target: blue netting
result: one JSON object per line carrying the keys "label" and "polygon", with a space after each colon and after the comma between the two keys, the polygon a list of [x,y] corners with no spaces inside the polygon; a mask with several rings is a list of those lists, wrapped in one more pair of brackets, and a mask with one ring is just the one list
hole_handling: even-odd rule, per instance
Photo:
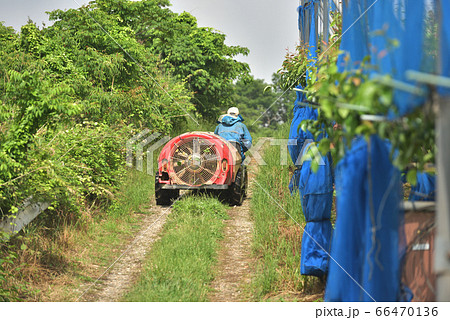
{"label": "blue netting", "polygon": [[400,299],[401,292],[400,279],[400,271],[401,247],[399,231],[402,220],[402,213],[399,208],[399,204],[402,199],[399,172],[392,165],[389,156],[389,146],[374,135],[370,140],[370,148],[364,139],[360,138],[354,141],[351,149],[337,165],[335,178],[336,194],[337,219],[331,249],[331,255],[334,260],[330,260],[329,273],[325,297],[326,301],[374,301],[396,301]]}
{"label": "blue netting", "polygon": [[[423,70],[424,58],[424,2],[415,0],[404,1],[403,5],[384,2],[374,6],[374,13],[380,12],[370,27],[374,31],[384,27],[385,34],[375,38],[386,38],[385,43],[376,53],[378,57],[383,49],[386,53],[382,59],[378,59],[378,64],[381,74],[390,74],[395,79],[411,85],[418,85],[406,79],[406,71],[411,70],[425,71],[432,72],[432,70]],[[399,115],[404,115],[411,112],[417,107],[423,104],[424,100],[424,96],[418,96],[402,90],[394,90],[394,102],[397,107]],[[389,41],[393,40],[398,40],[399,48],[389,48]],[[376,39],[371,39],[372,44]],[[391,113],[391,117],[394,117],[394,113]]]}
{"label": "blue netting", "polygon": [[[318,172],[314,173],[310,167],[311,161],[300,163],[301,155],[305,153],[304,145],[307,140],[314,141],[314,136],[309,132],[305,132],[298,127],[303,120],[316,120],[318,116],[317,110],[311,107],[301,106],[297,103],[307,100],[303,93],[297,92],[297,98],[294,109],[294,115],[290,129],[289,139],[297,142],[293,145],[288,146],[291,159],[297,167],[289,186],[291,193],[298,188],[300,192],[302,208],[307,222],[303,236],[301,252],[301,273],[307,275],[323,276],[328,270],[328,253],[331,236],[331,225],[330,220],[333,188],[331,163],[328,156],[324,159],[324,163],[319,166]],[[309,50],[308,57],[313,60],[311,64],[315,63],[317,56],[317,48],[318,42],[316,30],[315,12],[317,0],[313,0],[303,7],[299,7],[299,25],[303,40],[305,37],[305,28],[309,28],[309,35],[308,42]],[[305,26],[308,16],[311,25]],[[302,89],[301,85],[296,87]],[[310,77],[307,71],[306,76]]]}
{"label": "blue netting", "polygon": [[301,248],[301,265],[300,272],[304,275],[323,276],[328,270],[330,242],[332,230],[332,226],[330,220],[325,220],[318,222],[308,222],[304,229]]}
{"label": "blue netting", "polygon": [[411,191],[410,193],[409,200],[414,201],[435,201],[435,189],[436,179],[435,175],[430,175],[432,174],[417,172],[417,181],[416,185],[411,187]]}
{"label": "blue netting", "polygon": [[[354,141],[352,148],[338,165],[336,181],[337,193],[337,219],[335,233],[332,244],[332,256],[337,260],[330,263],[326,297],[327,301],[394,301],[406,299],[401,295],[408,291],[400,286],[400,262],[403,245],[400,227],[403,214],[399,207],[401,198],[399,174],[389,160],[389,145],[375,136],[368,143],[361,138]],[[439,27],[442,62],[441,74],[450,78],[450,1],[441,1],[442,7],[437,10],[435,0],[395,0],[391,1],[365,0],[343,1],[343,32],[340,50],[348,54],[338,56],[338,67],[340,71],[357,69],[367,55],[374,68],[366,71],[371,77],[388,74],[395,80],[405,84],[420,86],[426,93],[427,87],[408,80],[405,72],[409,70],[436,73],[437,43],[434,33],[439,11],[442,16],[442,23]],[[307,222],[306,231],[312,238],[304,238],[302,245],[302,273],[316,274],[327,260],[326,255],[318,254],[318,241],[311,241],[328,235],[328,199],[322,199],[317,190],[328,188],[328,180],[321,179],[321,174],[312,174],[307,163],[297,169],[290,186],[291,190],[298,187],[302,196],[302,206]],[[390,118],[406,115],[423,104],[425,97],[409,91],[401,90],[395,85],[394,94],[394,103],[398,112],[390,111]],[[313,1],[299,10],[299,27],[305,40],[305,30],[309,30],[309,44],[313,50],[309,52],[309,57],[315,57],[317,42],[315,28]],[[303,119],[316,119],[309,109],[295,110],[290,136],[300,143],[289,150],[294,163],[309,133],[295,131]],[[411,199],[430,200],[434,198],[434,177],[424,174],[418,174],[418,185],[412,188]],[[310,187],[314,198],[306,197]],[[442,93],[449,94],[450,90],[441,88]],[[310,26],[304,21],[311,21]],[[326,245],[320,249],[326,250]]]}
{"label": "blue netting", "polygon": [[[306,102],[306,97],[304,93],[297,91],[297,98],[294,104],[293,117],[290,128],[289,138],[293,143],[288,145],[288,150],[291,158],[294,164],[299,164],[299,155],[303,147],[304,142],[308,139],[313,139],[313,135],[309,132],[305,132],[299,129],[300,124],[303,120],[312,119],[317,119],[317,110],[312,108],[299,105],[300,102]],[[303,89],[301,85],[298,85],[297,88],[302,90]]]}
{"label": "blue netting", "polygon": [[368,43],[366,27],[365,23],[367,18],[365,15],[362,15],[364,8],[358,4],[358,1],[343,1],[343,7],[342,28],[343,34],[341,40],[340,48],[344,53],[339,56],[337,63],[339,71],[342,71],[346,69],[352,69],[358,66],[367,55],[369,55]]}
{"label": "blue netting", "polygon": [[[307,222],[314,221],[321,221],[326,219],[330,219],[333,193],[333,176],[332,174],[330,157],[322,157],[322,162],[319,164],[317,172],[313,172],[311,168],[311,160],[304,161],[300,170],[299,187],[301,198],[301,202],[303,213]],[[305,147],[304,152],[307,152],[309,146],[315,144],[310,144]]]}
{"label": "blue netting", "polygon": [[[401,198],[399,173],[393,167],[389,159],[389,145],[376,137],[372,137],[369,150],[367,143],[361,138],[357,139],[342,161],[338,164],[336,176],[337,206],[337,218],[331,252],[334,259],[330,264],[326,295],[326,301],[396,301],[406,298],[401,295],[406,291],[400,284],[400,263],[403,244],[402,232],[398,230],[402,223],[403,212],[398,208]],[[395,80],[412,85],[418,85],[406,79],[406,71],[411,70],[435,73],[436,43],[433,33],[437,17],[434,0],[398,0],[392,1],[356,0],[344,2],[343,19],[343,35],[340,49],[348,54],[347,58],[341,55],[338,60],[339,71],[356,69],[364,57],[370,54],[370,61],[376,67],[369,71],[370,76],[389,74]],[[425,97],[395,88],[394,93],[394,102],[399,115],[405,115],[423,104]],[[413,187],[411,198],[415,199],[423,193],[431,200],[433,193],[433,178],[425,174],[418,174],[418,186]],[[447,35],[446,46],[450,41],[450,19],[442,20],[447,22],[442,25],[444,39]],[[442,12],[450,13],[450,1],[443,1]],[[449,66],[448,55],[444,55],[443,65]],[[391,119],[396,116],[392,110]],[[448,45],[444,50],[449,50]]]}
{"label": "blue netting", "polygon": [[[290,128],[289,139],[293,142],[288,145],[288,151],[293,163],[299,168],[301,161],[301,152],[303,148],[306,141],[314,139],[313,135],[308,131],[304,131],[299,128],[300,124],[303,120],[312,119],[317,119],[317,110],[310,107],[301,106],[297,105],[297,101],[304,101],[304,94],[297,92],[297,96],[296,105],[294,108],[294,116]],[[298,189],[298,183],[300,175],[300,170],[296,169],[292,178],[291,179],[289,187],[291,194]],[[302,86],[297,86],[300,88]]]}
{"label": "blue netting", "polygon": [[[442,56],[441,63],[442,67],[441,74],[446,77],[450,77],[450,58],[449,60],[450,54],[450,1],[446,0],[441,0],[441,8],[440,12],[442,16],[442,22],[440,26],[441,38],[440,37],[441,47],[441,58]],[[440,93],[443,95],[450,95],[450,88],[441,88]]]}
{"label": "blue netting", "polygon": [[[424,5],[423,1],[410,1],[405,1],[405,9],[404,7],[405,16],[404,27],[398,35],[400,47],[398,48],[398,52],[394,51],[390,54],[395,58],[396,64],[392,71],[394,79],[410,84],[416,84],[406,79],[406,71],[411,70],[426,71],[431,72],[434,70],[423,70],[422,66],[424,54],[424,32],[423,28],[424,24]],[[425,97],[418,96],[401,90],[395,90],[394,95],[394,102],[398,109],[400,115],[404,115],[411,112],[417,107],[423,105]],[[390,70],[386,70],[386,73],[390,73]],[[426,90],[426,87],[421,88]]]}
{"label": "blue netting", "polygon": [[[328,261],[332,228],[330,220],[333,195],[333,179],[331,163],[331,159],[329,156],[321,158],[317,172],[313,172],[311,166],[311,160],[304,161],[300,170],[298,186],[300,192],[302,209],[304,215],[307,222],[302,238],[301,259],[301,273],[307,275],[323,276],[328,270]],[[308,147],[316,145],[314,143],[310,143],[305,146],[303,153],[308,152]]]}
{"label": "blue netting", "polygon": [[[356,1],[344,2],[343,27],[343,34],[340,49],[349,56],[341,55],[338,59],[338,66],[340,71],[345,69],[350,70],[358,67],[365,56],[370,56],[371,63],[375,65],[374,69],[370,71],[371,76],[389,74],[396,80],[413,85],[419,85],[406,79],[406,71],[411,70],[434,73],[435,58],[432,54],[426,52],[433,43],[431,30],[433,22],[427,15],[432,15],[434,11],[434,0],[416,0],[384,1],[366,0],[364,1]],[[394,101],[400,116],[411,112],[417,107],[423,104],[425,97],[401,90],[395,89],[394,94]],[[395,113],[391,111],[390,118],[394,117]],[[426,32],[429,38],[424,37]],[[425,91],[427,87],[421,86]]]}

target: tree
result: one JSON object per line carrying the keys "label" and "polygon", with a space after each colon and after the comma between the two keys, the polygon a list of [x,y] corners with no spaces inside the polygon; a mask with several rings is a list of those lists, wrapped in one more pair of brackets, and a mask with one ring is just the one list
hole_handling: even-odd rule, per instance
{"label": "tree", "polygon": [[261,127],[269,127],[274,128],[278,125],[288,121],[288,114],[290,109],[291,111],[295,100],[295,93],[292,91],[283,91],[279,85],[279,75],[273,74],[272,78],[273,84],[270,86],[261,79],[242,80],[235,83],[235,92],[233,96],[236,105],[245,119],[248,126],[250,126],[250,130],[257,130]]}
{"label": "tree", "polygon": [[114,3],[123,5],[123,10],[109,10],[105,7],[107,3],[114,5],[111,1],[95,1],[79,9],[71,9],[66,11],[56,10],[50,13],[50,20],[56,20],[54,25],[44,30],[45,37],[64,49],[66,54],[77,70],[77,80],[74,84],[75,90],[86,107],[83,116],[96,121],[101,121],[111,124],[121,122],[139,124],[140,127],[148,127],[161,132],[167,132],[171,130],[172,126],[194,111],[194,105],[190,102],[191,96],[183,82],[161,69],[159,60],[149,49],[136,39],[136,33],[132,26],[128,25],[121,16],[127,7],[133,7],[134,2],[128,1],[119,1]]}
{"label": "tree", "polygon": [[196,104],[201,115],[216,118],[218,109],[229,105],[232,100],[233,80],[248,74],[248,66],[233,59],[236,54],[248,52],[245,48],[224,45],[225,35],[208,28],[199,28],[194,17],[188,14],[175,14],[168,9],[169,2],[152,0],[138,2],[122,0],[96,0],[78,9],[56,10],[50,13],[50,19],[55,21],[52,26],[40,29],[30,20],[18,33],[0,23],[0,102],[0,215],[8,214],[14,206],[30,195],[44,194],[55,199],[72,201],[71,208],[84,201],[106,197],[120,180],[124,139],[145,127],[157,132],[168,133],[196,111]]}
{"label": "tree", "polygon": [[194,99],[192,100],[200,114],[208,118],[215,118],[219,110],[224,108],[232,102],[231,97],[233,89],[233,82],[249,76],[249,65],[237,61],[233,58],[239,54],[248,55],[249,49],[238,46],[226,46],[225,41],[225,35],[211,28],[198,27],[196,18],[186,12],[179,14],[172,12],[166,7],[170,5],[170,1],[160,0],[147,0],[136,2],[125,0],[110,1],[104,0],[98,0],[90,6],[96,7],[108,15],[116,15],[118,24],[124,27],[128,27],[135,31],[136,40],[144,44],[153,53],[160,58],[166,72],[172,73],[180,80],[185,82],[188,89],[194,93]]}

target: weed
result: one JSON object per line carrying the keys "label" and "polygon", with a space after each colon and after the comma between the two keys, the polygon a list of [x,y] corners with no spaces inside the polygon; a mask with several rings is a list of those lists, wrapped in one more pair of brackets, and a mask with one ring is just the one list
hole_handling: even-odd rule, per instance
{"label": "weed", "polygon": [[[255,300],[268,300],[284,292],[289,292],[291,296],[295,296],[320,292],[324,289],[314,277],[301,276],[300,267],[301,242],[305,220],[302,212],[299,192],[290,196],[288,188],[292,167],[280,166],[279,146],[269,146],[264,153],[264,159],[268,165],[259,168],[251,203],[251,213],[254,220],[255,229],[254,238],[254,254],[259,257],[255,277],[251,285]],[[275,139],[288,136],[289,127],[286,123],[276,135]]]}

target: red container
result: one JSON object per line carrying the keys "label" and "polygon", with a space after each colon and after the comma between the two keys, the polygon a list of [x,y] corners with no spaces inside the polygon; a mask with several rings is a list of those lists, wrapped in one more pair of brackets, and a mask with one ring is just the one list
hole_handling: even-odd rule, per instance
{"label": "red container", "polygon": [[436,301],[436,286],[435,288],[436,276],[434,270],[434,255],[435,245],[434,241],[435,233],[435,216],[434,212],[424,212],[410,211],[405,213],[405,222],[404,227],[407,246],[402,273],[402,282],[414,293],[413,302],[423,302]]}

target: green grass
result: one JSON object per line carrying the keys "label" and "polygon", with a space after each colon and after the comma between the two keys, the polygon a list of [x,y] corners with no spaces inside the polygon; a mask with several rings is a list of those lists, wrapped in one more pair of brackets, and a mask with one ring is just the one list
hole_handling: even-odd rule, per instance
{"label": "green grass", "polygon": [[132,291],[125,296],[124,301],[206,301],[209,290],[209,283],[214,279],[214,267],[216,263],[219,240],[223,238],[223,220],[228,218],[225,206],[216,199],[202,196],[198,197],[188,197],[175,203],[165,225],[162,239],[155,243],[142,274]]}
{"label": "green grass", "polygon": [[[268,165],[258,167],[259,171],[254,184],[254,190],[251,202],[251,212],[254,222],[254,250],[258,260],[255,276],[251,288],[255,300],[272,300],[283,299],[286,293],[294,293],[303,294],[317,291],[317,280],[313,277],[307,277],[300,275],[300,260],[301,242],[305,220],[302,212],[300,198],[298,192],[293,196],[290,195],[288,187],[294,166],[280,166],[279,146],[268,146],[264,152],[263,158]],[[275,138],[286,138],[289,133],[289,124],[284,124],[276,134]]]}
{"label": "green grass", "polygon": [[106,212],[92,220],[87,232],[91,236],[85,239],[87,245],[93,242],[97,245],[97,250],[93,250],[91,254],[107,264],[118,255],[118,249],[125,245],[124,240],[133,236],[139,227],[139,217],[135,214],[149,214],[151,199],[154,195],[154,177],[145,173],[134,170],[129,170],[121,186],[120,190],[116,195],[111,205],[107,208]]}
{"label": "green grass", "polygon": [[146,174],[145,172],[140,172],[133,169],[129,171],[125,181],[124,181],[120,195],[116,199],[112,206],[108,210],[108,214],[111,216],[120,216],[131,211],[139,213],[144,213],[150,207],[151,200],[154,196],[154,187],[155,179],[153,175]]}

